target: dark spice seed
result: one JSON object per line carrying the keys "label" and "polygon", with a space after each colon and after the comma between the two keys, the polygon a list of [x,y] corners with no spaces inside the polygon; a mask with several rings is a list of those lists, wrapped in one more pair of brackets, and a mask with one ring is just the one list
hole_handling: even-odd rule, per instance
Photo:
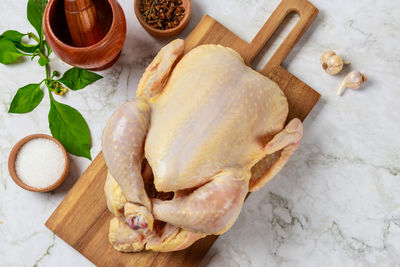
{"label": "dark spice seed", "polygon": [[185,10],[183,6],[182,0],[141,0],[140,11],[143,17],[145,22],[157,29],[163,30],[173,28],[179,25],[184,16]]}

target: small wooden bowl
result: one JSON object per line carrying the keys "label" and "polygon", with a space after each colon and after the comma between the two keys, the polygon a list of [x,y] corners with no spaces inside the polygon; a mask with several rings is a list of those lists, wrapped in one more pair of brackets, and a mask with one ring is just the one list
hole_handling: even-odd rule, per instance
{"label": "small wooden bowl", "polygon": [[138,20],[147,32],[156,37],[171,37],[176,35],[183,31],[189,22],[191,15],[191,0],[182,0],[183,6],[185,8],[185,12],[184,16],[180,22],[177,27],[169,29],[163,30],[157,29],[153,27],[145,22],[140,11],[140,5],[142,0],[135,0],[134,3],[134,8],[135,14]]}
{"label": "small wooden bowl", "polygon": [[81,68],[93,70],[103,70],[113,65],[118,59],[126,38],[126,21],[124,13],[117,0],[97,0],[92,2],[94,2],[100,23],[106,35],[101,41],[93,45],[85,47],[78,47],[73,45],[66,20],[63,0],[50,0],[45,9],[43,20],[44,33],[47,41],[52,49],[58,57],[68,64]]}
{"label": "small wooden bowl", "polygon": [[[12,149],[9,155],[8,162],[8,167],[9,173],[12,178],[17,185],[24,189],[35,192],[47,192],[53,190],[59,186],[63,183],[67,176],[69,171],[70,161],[67,153],[65,149],[61,143],[57,140],[51,136],[44,134],[34,134],[25,137],[16,143]],[[43,188],[36,188],[25,184],[17,175],[15,168],[15,162],[19,151],[24,144],[31,140],[37,138],[44,138],[52,141],[56,143],[60,147],[63,152],[65,159],[65,166],[63,171],[59,179],[53,184],[47,187]]]}

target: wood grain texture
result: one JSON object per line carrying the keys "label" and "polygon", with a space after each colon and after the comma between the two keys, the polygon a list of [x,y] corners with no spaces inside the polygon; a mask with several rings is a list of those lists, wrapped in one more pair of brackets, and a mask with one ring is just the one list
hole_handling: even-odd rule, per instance
{"label": "wood grain texture", "polygon": [[[95,24],[100,23],[95,27],[101,27],[105,35],[101,40],[90,46],[81,47],[74,45],[73,40],[69,31],[64,6],[64,1],[60,0],[50,0],[45,9],[43,20],[44,33],[47,41],[52,49],[59,58],[70,65],[85,69],[98,70],[106,69],[116,62],[119,56],[126,38],[126,21],[124,13],[117,0],[99,0],[93,1],[96,12],[96,16],[98,20]],[[78,24],[79,17],[73,17],[74,23]]]}
{"label": "wood grain texture", "polygon": [[[148,251],[137,253],[123,253],[115,251],[108,242],[108,227],[112,215],[107,209],[103,188],[105,181],[107,169],[101,152],[91,164],[65,198],[46,223],[48,228],[95,264],[99,266],[197,266],[200,261],[217,238],[217,236],[209,236],[198,241],[188,249],[176,252],[162,253]],[[276,28],[291,11],[296,10],[304,21],[295,27],[286,39],[289,43],[287,48],[284,42],[278,50],[279,55],[269,62],[261,72],[276,82],[286,94],[289,104],[289,118],[298,117],[303,121],[318,100],[320,95],[293,75],[279,65],[315,17],[318,10],[305,0],[283,0],[280,5],[253,41],[249,44],[238,37],[208,15],[204,16],[198,25],[186,39],[186,52],[199,45],[208,43],[221,44],[232,48],[239,52],[249,65]]]}
{"label": "wood grain texture", "polygon": [[98,18],[96,8],[91,0],[64,0],[64,4],[65,14],[70,35],[74,46],[85,47],[93,45],[100,41],[105,35],[101,25]]}

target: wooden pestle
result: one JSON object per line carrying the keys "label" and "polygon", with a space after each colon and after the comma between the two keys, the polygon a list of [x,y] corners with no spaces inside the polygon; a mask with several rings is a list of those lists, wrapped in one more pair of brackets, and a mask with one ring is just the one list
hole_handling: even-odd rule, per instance
{"label": "wooden pestle", "polygon": [[103,39],[105,35],[102,27],[98,19],[96,12],[96,8],[92,1],[93,0],[64,0],[64,8],[68,26],[72,41],[75,46],[81,47],[85,47],[90,46],[98,42]]}

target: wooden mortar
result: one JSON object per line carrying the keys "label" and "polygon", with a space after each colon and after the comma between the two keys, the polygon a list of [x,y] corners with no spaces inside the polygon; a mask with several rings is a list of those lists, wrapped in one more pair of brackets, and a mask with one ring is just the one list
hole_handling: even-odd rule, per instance
{"label": "wooden mortar", "polygon": [[93,31],[97,31],[93,34],[98,39],[99,31],[98,26],[105,36],[100,40],[91,45],[80,47],[82,44],[75,44],[69,30],[66,16],[66,12],[64,4],[64,0],[50,0],[45,9],[43,21],[45,37],[51,48],[60,59],[69,64],[76,67],[93,70],[102,70],[108,68],[116,62],[119,56],[126,38],[126,21],[124,13],[117,0],[100,0],[92,1],[95,7],[97,19],[96,24],[99,23]]}
{"label": "wooden mortar", "polygon": [[105,34],[98,18],[96,8],[94,4],[91,0],[64,0],[64,5],[65,13],[70,34],[72,42],[75,46],[84,47],[93,45],[102,40],[105,36]]}

